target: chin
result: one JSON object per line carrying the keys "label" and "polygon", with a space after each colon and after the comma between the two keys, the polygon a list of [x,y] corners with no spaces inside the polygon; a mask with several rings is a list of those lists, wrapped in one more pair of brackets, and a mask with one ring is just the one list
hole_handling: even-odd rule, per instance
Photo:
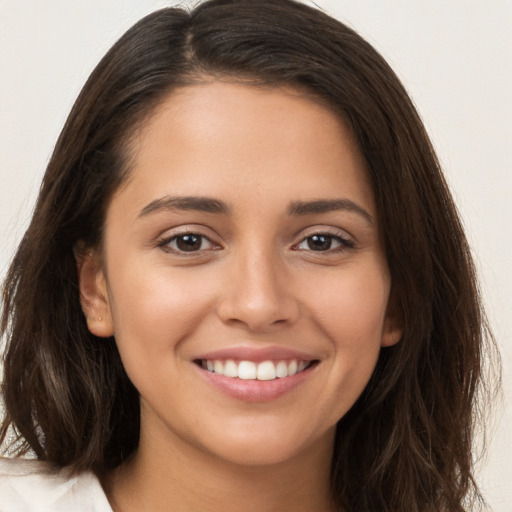
{"label": "chin", "polygon": [[[328,432],[320,436],[307,437],[296,432],[287,432],[281,429],[275,429],[268,425],[249,432],[236,431],[226,439],[224,434],[216,443],[213,436],[209,438],[208,446],[203,448],[227,462],[242,466],[262,466],[284,464],[301,458],[312,450],[320,450],[324,447],[324,452],[331,453],[334,439],[334,428]],[[227,432],[234,432],[230,428]]]}

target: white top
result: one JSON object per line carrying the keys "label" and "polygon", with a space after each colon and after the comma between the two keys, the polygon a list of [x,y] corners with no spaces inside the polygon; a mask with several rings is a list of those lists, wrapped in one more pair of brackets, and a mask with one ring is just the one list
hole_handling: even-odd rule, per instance
{"label": "white top", "polygon": [[53,471],[43,462],[33,460],[0,458],[0,512],[113,512],[98,480],[92,473],[86,473],[70,478],[65,470]]}

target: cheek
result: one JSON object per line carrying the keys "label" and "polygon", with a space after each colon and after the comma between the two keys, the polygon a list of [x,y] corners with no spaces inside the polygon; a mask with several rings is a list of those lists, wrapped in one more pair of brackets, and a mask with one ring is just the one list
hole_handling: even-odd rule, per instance
{"label": "cheek", "polygon": [[[166,267],[134,265],[130,268],[119,269],[111,274],[113,284],[110,295],[116,299],[110,303],[114,325],[114,333],[121,351],[134,356],[141,352],[140,356],[148,358],[149,354],[162,353],[179,348],[180,341],[194,331],[211,307],[215,290],[211,279],[205,279],[200,272],[186,272],[173,270]],[[128,274],[130,282],[123,282]]]}
{"label": "cheek", "polygon": [[341,416],[346,412],[345,406],[354,402],[362,392],[373,372],[380,352],[390,286],[387,271],[369,267],[365,272],[346,272],[346,275],[324,282],[323,293],[317,293],[312,299],[312,305],[314,318],[328,340],[334,355],[331,360],[330,383],[333,389],[337,389],[340,395],[350,399],[342,402],[344,409],[337,413]]}
{"label": "cheek", "polygon": [[317,282],[316,292],[311,299],[311,306],[314,310],[319,323],[330,336],[335,344],[355,345],[356,350],[359,345],[376,343],[380,344],[385,318],[390,289],[390,280],[384,266],[371,265],[353,271],[349,268],[345,269],[337,276],[327,276],[323,283]]}

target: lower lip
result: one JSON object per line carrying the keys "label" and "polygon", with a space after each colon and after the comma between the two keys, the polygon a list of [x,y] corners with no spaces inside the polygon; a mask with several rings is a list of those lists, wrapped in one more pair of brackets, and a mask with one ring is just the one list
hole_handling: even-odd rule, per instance
{"label": "lower lip", "polygon": [[195,364],[196,368],[207,381],[219,391],[231,397],[242,401],[251,402],[264,402],[274,400],[281,397],[295,389],[311,376],[317,364],[312,365],[306,369],[292,376],[270,380],[247,380],[228,377],[206,370]]}

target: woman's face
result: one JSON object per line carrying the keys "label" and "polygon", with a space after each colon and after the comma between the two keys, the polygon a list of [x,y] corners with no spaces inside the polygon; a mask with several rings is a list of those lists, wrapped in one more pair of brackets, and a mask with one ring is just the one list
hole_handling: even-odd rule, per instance
{"label": "woman's face", "polygon": [[349,130],[333,113],[291,89],[248,86],[215,82],[185,87],[173,93],[139,131],[132,145],[133,161],[130,177],[114,196],[107,211],[101,267],[97,253],[88,254],[81,267],[82,300],[91,331],[100,336],[114,334],[125,368],[141,397],[141,444],[161,451],[163,446],[182,445],[241,464],[264,464],[289,460],[312,449],[331,450],[336,422],[350,409],[368,382],[382,346],[397,343],[401,329],[387,311],[391,280],[380,239],[374,199],[361,155]]}

